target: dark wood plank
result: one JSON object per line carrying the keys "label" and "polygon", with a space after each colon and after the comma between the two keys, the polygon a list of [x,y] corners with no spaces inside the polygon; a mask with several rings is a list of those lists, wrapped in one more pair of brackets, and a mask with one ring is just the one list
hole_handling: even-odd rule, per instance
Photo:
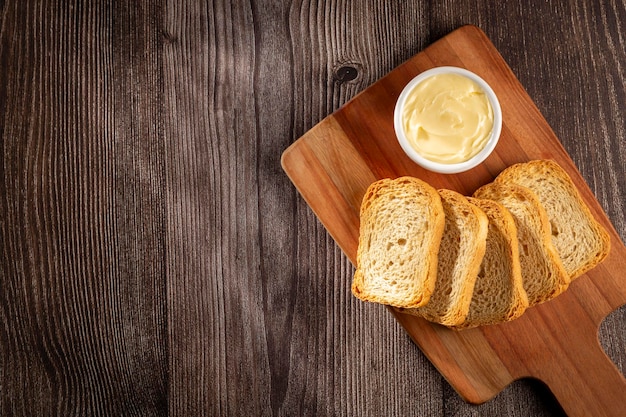
{"label": "dark wood plank", "polygon": [[[534,382],[516,382],[492,401],[478,407],[465,404],[385,311],[357,303],[348,292],[353,268],[280,170],[279,156],[289,144],[360,91],[435,40],[466,23],[476,24],[485,30],[542,111],[596,195],[621,236],[625,239],[624,94],[624,4],[619,2],[472,2],[355,2],[197,1],[48,2],[0,0],[0,348],[0,414],[5,415],[334,415],[425,415],[544,416],[560,414],[544,388]],[[622,371],[626,365],[625,308],[606,320],[600,339]]]}
{"label": "dark wood plank", "polygon": [[1,322],[0,415],[161,415],[167,400],[167,366],[164,264],[160,261],[164,248],[162,195],[164,188],[162,135],[152,120],[159,120],[159,101],[154,28],[155,9],[78,3],[46,4],[7,2],[2,6],[1,59],[2,191],[1,195],[2,251],[0,287]]}

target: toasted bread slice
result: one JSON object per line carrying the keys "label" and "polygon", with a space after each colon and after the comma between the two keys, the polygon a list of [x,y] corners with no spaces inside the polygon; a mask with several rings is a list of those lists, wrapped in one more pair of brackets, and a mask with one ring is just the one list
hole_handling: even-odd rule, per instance
{"label": "toasted bread slice", "polygon": [[552,242],[551,235],[551,229],[547,214],[537,197],[530,189],[516,184],[500,182],[496,183],[492,182],[480,188],[474,193],[474,197],[497,201],[507,208],[512,215],[515,221],[519,246],[521,270],[524,288],[528,296],[530,306],[552,299],[567,289],[570,279]]}
{"label": "toasted bread slice", "polygon": [[401,177],[396,179],[382,179],[370,185],[363,199],[360,211],[360,232],[357,256],[357,266],[352,285],[352,292],[358,299],[406,308],[420,307],[428,302],[435,285],[437,269],[437,257],[445,224],[445,217],[440,197],[436,189],[425,182],[411,177]]}
{"label": "toasted bread slice", "polygon": [[402,312],[422,317],[430,321],[449,326],[455,326],[464,322],[468,313],[475,282],[485,253],[488,224],[488,219],[483,211],[468,201],[466,197],[454,191],[442,189],[438,191],[441,197],[445,216],[445,226],[439,252],[437,279],[434,291],[427,305],[413,309],[401,309]]}
{"label": "toasted bread slice", "polygon": [[553,243],[571,280],[576,278],[592,268],[605,259],[610,250],[610,238],[608,233],[593,217],[568,174],[555,162],[551,160],[536,160],[525,163],[521,163],[511,166],[500,173],[495,181],[499,183],[515,183],[529,188],[534,192],[545,209],[549,219]]}
{"label": "toasted bread slice", "polygon": [[522,315],[528,306],[528,300],[527,295],[523,287],[519,257],[517,233],[513,217],[503,205],[494,201],[469,197],[469,201],[484,211],[489,221],[485,255],[482,262],[480,271],[476,280],[469,311],[465,322],[454,328],[460,329],[500,323],[512,320]]}

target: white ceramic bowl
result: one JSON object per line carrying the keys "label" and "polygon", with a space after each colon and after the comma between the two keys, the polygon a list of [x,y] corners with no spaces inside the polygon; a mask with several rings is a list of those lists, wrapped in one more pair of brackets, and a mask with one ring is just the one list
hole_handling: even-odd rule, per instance
{"label": "white ceramic bowl", "polygon": [[[445,66],[431,69],[421,73],[410,81],[405,87],[401,93],[396,103],[394,114],[394,126],[397,138],[404,152],[416,163],[424,168],[435,172],[449,174],[464,172],[480,164],[489,156],[496,146],[500,136],[502,125],[502,111],[498,100],[494,92],[491,88],[484,80],[474,73],[464,69],[456,67]],[[426,79],[436,74],[452,73],[464,76],[472,80],[479,85],[484,92],[491,105],[494,114],[493,125],[490,136],[485,145],[476,155],[465,161],[457,163],[445,163],[435,162],[424,157],[411,146],[405,134],[402,119],[403,108],[410,93],[416,86]]]}

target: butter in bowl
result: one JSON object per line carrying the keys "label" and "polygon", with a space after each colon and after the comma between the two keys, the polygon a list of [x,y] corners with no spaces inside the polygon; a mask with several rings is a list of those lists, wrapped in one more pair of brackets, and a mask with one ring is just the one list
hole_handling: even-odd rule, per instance
{"label": "butter in bowl", "polygon": [[502,111],[496,95],[489,85],[480,77],[474,73],[462,68],[446,66],[431,69],[421,73],[410,81],[405,87],[398,98],[394,113],[394,126],[397,138],[404,152],[416,163],[424,168],[435,172],[449,174],[464,172],[483,162],[495,148],[499,139],[502,126]]}

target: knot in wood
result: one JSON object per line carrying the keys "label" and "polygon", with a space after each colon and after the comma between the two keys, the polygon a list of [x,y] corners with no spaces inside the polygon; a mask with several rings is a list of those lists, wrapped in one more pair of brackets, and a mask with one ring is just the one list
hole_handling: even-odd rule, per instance
{"label": "knot in wood", "polygon": [[337,67],[334,71],[334,79],[340,83],[344,83],[352,81],[356,79],[359,75],[359,71],[356,65],[352,64],[347,64]]}

